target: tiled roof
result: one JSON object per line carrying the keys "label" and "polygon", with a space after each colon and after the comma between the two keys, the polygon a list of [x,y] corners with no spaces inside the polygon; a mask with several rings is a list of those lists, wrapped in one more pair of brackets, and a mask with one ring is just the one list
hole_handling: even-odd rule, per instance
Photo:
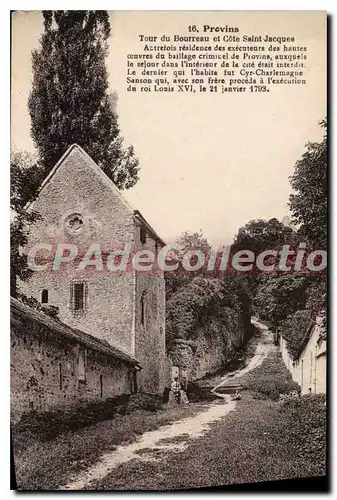
{"label": "tiled roof", "polygon": [[[134,366],[140,363],[133,357],[127,353],[111,345],[105,341],[97,338],[80,330],[71,327],[39,311],[34,309],[11,297],[10,305],[11,309],[11,316],[16,315],[26,318],[28,318],[46,327],[50,332],[50,336],[53,337],[56,333],[62,336],[79,343],[87,347],[104,354],[124,361]],[[29,329],[27,329],[27,334],[29,334]]]}

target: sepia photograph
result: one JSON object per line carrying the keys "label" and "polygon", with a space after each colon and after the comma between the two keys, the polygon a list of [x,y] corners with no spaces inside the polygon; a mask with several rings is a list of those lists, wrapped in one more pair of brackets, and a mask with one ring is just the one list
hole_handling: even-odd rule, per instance
{"label": "sepia photograph", "polygon": [[315,10],[201,10],[16,10],[11,12],[10,241],[10,416],[13,489],[21,491],[153,491],[262,490],[327,491],[327,376],[328,128],[328,12]]}

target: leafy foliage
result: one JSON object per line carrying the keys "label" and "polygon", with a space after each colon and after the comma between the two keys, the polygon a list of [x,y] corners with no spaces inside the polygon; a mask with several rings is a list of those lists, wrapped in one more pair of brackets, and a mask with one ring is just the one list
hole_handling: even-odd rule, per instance
{"label": "leafy foliage", "polygon": [[221,322],[227,322],[227,317],[225,308],[229,307],[236,311],[243,321],[246,320],[247,328],[250,321],[250,301],[248,293],[242,287],[242,283],[234,278],[229,278],[222,280],[216,278],[194,277],[191,282],[183,286],[167,300],[166,309],[166,337],[168,346],[178,339],[188,339],[192,337],[199,327],[212,323],[212,319],[216,319]]}
{"label": "leafy foliage", "polygon": [[118,118],[115,109],[116,96],[108,94],[108,75],[105,62],[108,50],[108,39],[110,32],[109,17],[107,11],[69,11],[43,11],[44,31],[40,41],[40,48],[32,52],[33,68],[33,88],[29,97],[29,109],[32,125],[31,132],[39,154],[39,159],[45,170],[45,176],[69,146],[78,142],[95,161],[116,184],[120,189],[128,189],[138,181],[138,159],[135,157],[133,147],[123,149],[123,140],[119,134]]}
{"label": "leafy foliage", "polygon": [[32,158],[26,153],[20,152],[12,153],[10,166],[11,172],[11,187],[10,206],[13,217],[10,228],[10,249],[11,277],[10,282],[11,295],[15,297],[17,294],[17,279],[27,281],[31,275],[32,271],[28,268],[26,258],[19,250],[28,243],[28,233],[30,226],[41,216],[33,211],[29,211],[25,205],[35,199],[42,177],[42,170],[34,163]]}
{"label": "leafy foliage", "polygon": [[[179,237],[176,240],[174,244],[174,248],[171,249],[170,256],[171,263],[178,263],[179,265],[177,271],[173,271],[167,272],[165,276],[166,288],[166,297],[168,299],[182,287],[190,283],[193,278],[197,276],[205,276],[205,268],[201,268],[200,270],[193,272],[186,272],[181,265],[185,253],[190,250],[200,250],[207,256],[208,253],[211,247],[201,230],[193,233],[186,231]],[[193,256],[190,261],[193,263]]]}
{"label": "leafy foliage", "polygon": [[22,151],[12,152],[10,165],[11,173],[11,187],[10,206],[12,213],[12,219],[10,227],[10,259],[11,263],[10,286],[11,297],[15,297],[27,305],[58,320],[58,309],[48,306],[42,306],[39,301],[32,297],[27,297],[18,291],[17,286],[17,280],[26,281],[31,277],[33,271],[28,268],[26,256],[21,250],[28,244],[28,236],[31,225],[42,217],[40,214],[33,210],[29,209],[27,205],[36,198],[44,173],[43,168],[36,164],[32,156],[27,153]]}
{"label": "leafy foliage", "polygon": [[282,412],[284,417],[281,421],[288,446],[301,460],[307,464],[308,471],[307,472],[308,476],[324,475],[326,470],[326,398],[325,394],[310,394],[294,399],[285,401],[282,406]]}
{"label": "leafy foliage", "polygon": [[287,347],[289,351],[292,356],[296,356],[300,348],[303,341],[305,335],[312,321],[311,315],[309,310],[297,310],[293,315],[289,315],[289,317],[282,323],[281,328],[282,334],[287,342]]}
{"label": "leafy foliage", "polygon": [[[261,318],[270,321],[274,330],[278,331],[287,341],[287,346],[290,353],[294,356],[297,354],[309,326],[310,322],[315,321],[316,317],[321,314],[325,307],[325,292],[326,284],[320,276],[283,276],[285,277],[263,278],[261,281],[254,299],[254,308],[258,313]],[[326,327],[326,318],[324,314],[323,321],[323,327]]]}
{"label": "leafy foliage", "polygon": [[178,255],[182,256],[184,252],[190,249],[198,249],[206,253],[211,249],[211,246],[203,234],[201,228],[199,231],[192,233],[185,231],[181,236],[177,238],[176,243],[179,249]]}
{"label": "leafy foliage", "polygon": [[326,276],[318,276],[316,280],[313,281],[307,292],[308,298],[306,305],[307,310],[309,310],[313,318],[314,318],[321,314],[322,316],[322,326],[326,331],[327,325],[327,319],[326,315],[327,303],[327,285]]}
{"label": "leafy foliage", "polygon": [[[270,221],[254,221],[245,226],[246,230],[239,230],[238,241],[242,244],[250,244],[261,251],[267,243],[271,249],[281,244],[286,244],[293,246],[297,243],[304,240],[307,244],[307,250],[311,251],[320,246],[326,247],[327,239],[327,120],[322,120],[321,125],[325,132],[321,143],[307,143],[307,150],[296,163],[294,173],[290,180],[294,193],[290,195],[290,201],[289,205],[292,212],[293,222],[299,226],[297,234],[288,227],[283,233],[280,225],[276,223],[274,219]],[[297,276],[261,277],[256,280],[257,286],[254,304],[255,311],[263,318],[272,322],[273,326],[281,332],[287,340],[289,348],[294,355],[297,351],[307,330],[308,318],[314,319],[326,307],[326,275],[324,273],[314,276]],[[273,221],[267,236],[266,227]]]}
{"label": "leafy foliage", "polygon": [[168,344],[176,338],[188,339],[201,320],[203,323],[207,317],[218,308],[223,298],[223,290],[222,283],[218,280],[210,280],[206,278],[194,278],[191,282],[181,288],[167,302],[166,309],[167,327],[166,336]]}
{"label": "leafy foliage", "polygon": [[325,119],[320,124],[324,131],[324,136],[322,142],[318,143],[306,143],[307,150],[297,162],[295,166],[295,171],[293,175],[290,179],[291,185],[296,193],[290,195],[290,201],[289,205],[292,212],[293,221],[300,226],[300,234],[316,245],[326,247],[327,243],[327,195],[328,191],[327,180],[327,120]]}
{"label": "leafy foliage", "polygon": [[[256,252],[260,252],[266,249],[278,249],[281,245],[286,244],[294,247],[303,240],[307,243],[307,251],[311,251],[320,246],[326,247],[327,240],[327,124],[326,118],[320,124],[325,132],[321,143],[307,143],[307,150],[296,163],[294,173],[290,180],[294,193],[290,195],[289,205],[292,213],[292,221],[300,228],[296,232],[274,219],[267,221],[259,220],[249,222],[245,227],[240,229],[236,239],[237,246],[242,248],[246,247]],[[314,276],[256,276],[252,287],[255,291],[254,304],[254,310],[261,318],[269,320],[275,329],[280,331],[286,337],[291,353],[296,353],[305,335],[310,318],[314,319],[326,306],[326,275],[324,273]]]}
{"label": "leafy foliage", "polygon": [[[204,267],[195,272],[174,273],[170,272],[165,276],[166,286],[166,341],[169,348],[180,339],[190,340],[200,327],[207,325],[211,325],[214,320],[223,325],[228,323],[226,308],[231,308],[236,312],[248,336],[250,332],[251,300],[248,282],[244,277],[227,275],[216,277],[206,271]],[[175,241],[177,249],[173,254],[173,259],[180,264],[185,252],[192,249],[201,251],[207,256],[211,247],[201,230],[193,233],[185,232]]]}
{"label": "leafy foliage", "polygon": [[59,308],[51,305],[49,304],[41,304],[38,300],[33,297],[32,296],[28,297],[23,294],[19,292],[16,293],[16,298],[25,304],[34,309],[53,318],[53,319],[60,320],[59,315]]}
{"label": "leafy foliage", "polygon": [[262,319],[267,319],[272,322],[274,327],[278,327],[282,321],[297,310],[304,308],[308,297],[307,292],[311,283],[310,279],[306,277],[297,276],[283,276],[281,277],[266,277],[262,279],[254,300],[254,306]]}
{"label": "leafy foliage", "polygon": [[240,228],[234,242],[234,246],[236,250],[243,249],[253,251],[256,255],[267,249],[276,249],[280,247],[284,244],[289,244],[296,239],[294,231],[289,227],[286,226],[275,218],[268,220],[259,219],[248,222],[244,227]]}
{"label": "leafy foliage", "polygon": [[[258,219],[250,221],[246,225],[239,229],[238,233],[235,238],[232,247],[232,253],[242,250],[248,250],[254,253],[255,257],[265,250],[271,250],[278,251],[286,244],[294,246],[298,244],[297,236],[293,229],[285,225],[276,218],[273,218],[268,220]],[[252,273],[248,273],[243,277],[246,281],[253,300],[261,285],[266,282],[263,272],[254,264]],[[277,269],[278,256],[275,261],[275,256],[270,256],[265,258],[264,265],[274,265]],[[271,278],[268,275],[267,279]]]}

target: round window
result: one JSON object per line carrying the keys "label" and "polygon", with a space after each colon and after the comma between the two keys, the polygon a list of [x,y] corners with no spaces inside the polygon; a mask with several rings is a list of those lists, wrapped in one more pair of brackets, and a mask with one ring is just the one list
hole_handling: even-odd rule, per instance
{"label": "round window", "polygon": [[83,228],[84,224],[82,215],[77,213],[75,213],[68,216],[65,221],[65,224],[67,231],[73,234],[77,234],[81,232]]}

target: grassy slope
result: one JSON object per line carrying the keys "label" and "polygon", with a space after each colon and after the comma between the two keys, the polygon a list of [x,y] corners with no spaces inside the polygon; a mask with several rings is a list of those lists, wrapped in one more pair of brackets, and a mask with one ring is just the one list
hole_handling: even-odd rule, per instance
{"label": "grassy slope", "polygon": [[[92,485],[91,489],[169,489],[201,487],[243,482],[262,481],[286,478],[324,475],[325,449],[325,406],[323,397],[309,396],[281,404],[274,400],[277,393],[291,390],[293,385],[279,357],[274,354],[242,380],[247,388],[243,400],[238,402],[236,410],[214,425],[209,433],[195,441],[182,453],[172,454],[166,458],[155,452],[158,461],[150,464],[134,461],[120,467],[101,481]],[[113,449],[120,443],[134,441],[140,434],[179,419],[195,414],[204,408],[192,404],[187,407],[165,409],[154,412],[139,410],[127,415],[117,415],[113,418],[79,429],[63,433],[48,441],[38,440],[27,446],[19,446],[24,436],[16,439],[15,460],[17,481],[19,489],[54,489],[69,481],[69,475],[94,462],[104,453]]]}
{"label": "grassy slope", "polygon": [[137,410],[127,415],[116,414],[113,419],[103,421],[72,431],[64,432],[53,438],[47,440],[42,438],[33,440],[31,436],[27,435],[31,444],[27,446],[22,445],[26,435],[21,433],[14,437],[14,450],[16,478],[19,490],[54,489],[68,482],[70,474],[85,468],[97,460],[104,453],[112,450],[122,443],[129,443],[135,441],[139,435],[179,419],[191,416],[203,410],[202,405],[192,405],[175,408],[160,409],[156,413],[143,410]]}
{"label": "grassy slope", "polygon": [[[244,398],[238,402],[236,410],[228,415],[221,421],[214,424],[212,430],[203,437],[191,442],[190,446],[182,453],[172,454],[166,458],[155,453],[159,461],[149,463],[134,461],[120,467],[102,480],[91,485],[90,489],[103,489],[162,490],[214,486],[237,483],[243,483],[324,475],[325,471],[325,422],[326,410],[324,396],[307,396],[297,399],[290,399],[282,404],[273,400],[277,391],[281,388],[279,375],[284,373],[284,366],[278,356],[273,354],[264,363],[245,378],[246,384],[252,388],[254,392],[244,392]],[[282,390],[291,390],[293,386],[287,374],[288,381],[282,385]],[[265,391],[259,393],[259,387]]]}
{"label": "grassy slope", "polygon": [[236,379],[244,388],[255,393],[255,396],[260,399],[267,398],[277,401],[281,394],[287,394],[293,391],[299,392],[300,387],[292,379],[289,371],[285,366],[279,352],[273,351],[257,368]]}
{"label": "grassy slope", "polygon": [[[150,399],[150,404],[154,403],[152,411],[147,411],[147,407],[144,403],[144,396],[140,395],[140,402],[135,395],[132,407],[128,404],[128,410],[141,407],[141,410],[125,415],[116,413],[116,408],[110,404],[92,404],[87,406],[86,411],[80,410],[75,414],[70,414],[67,418],[62,411],[52,414],[44,414],[39,417],[28,418],[28,425],[22,424],[13,428],[13,440],[16,478],[19,489],[54,489],[66,483],[71,474],[87,467],[107,451],[111,451],[122,443],[129,443],[135,441],[139,435],[179,419],[191,416],[203,410],[202,406],[191,403],[188,407],[172,408],[165,408],[156,412],[155,407],[161,406]],[[258,332],[256,332],[257,338],[253,338],[249,344],[249,355],[253,354],[258,337]]]}

